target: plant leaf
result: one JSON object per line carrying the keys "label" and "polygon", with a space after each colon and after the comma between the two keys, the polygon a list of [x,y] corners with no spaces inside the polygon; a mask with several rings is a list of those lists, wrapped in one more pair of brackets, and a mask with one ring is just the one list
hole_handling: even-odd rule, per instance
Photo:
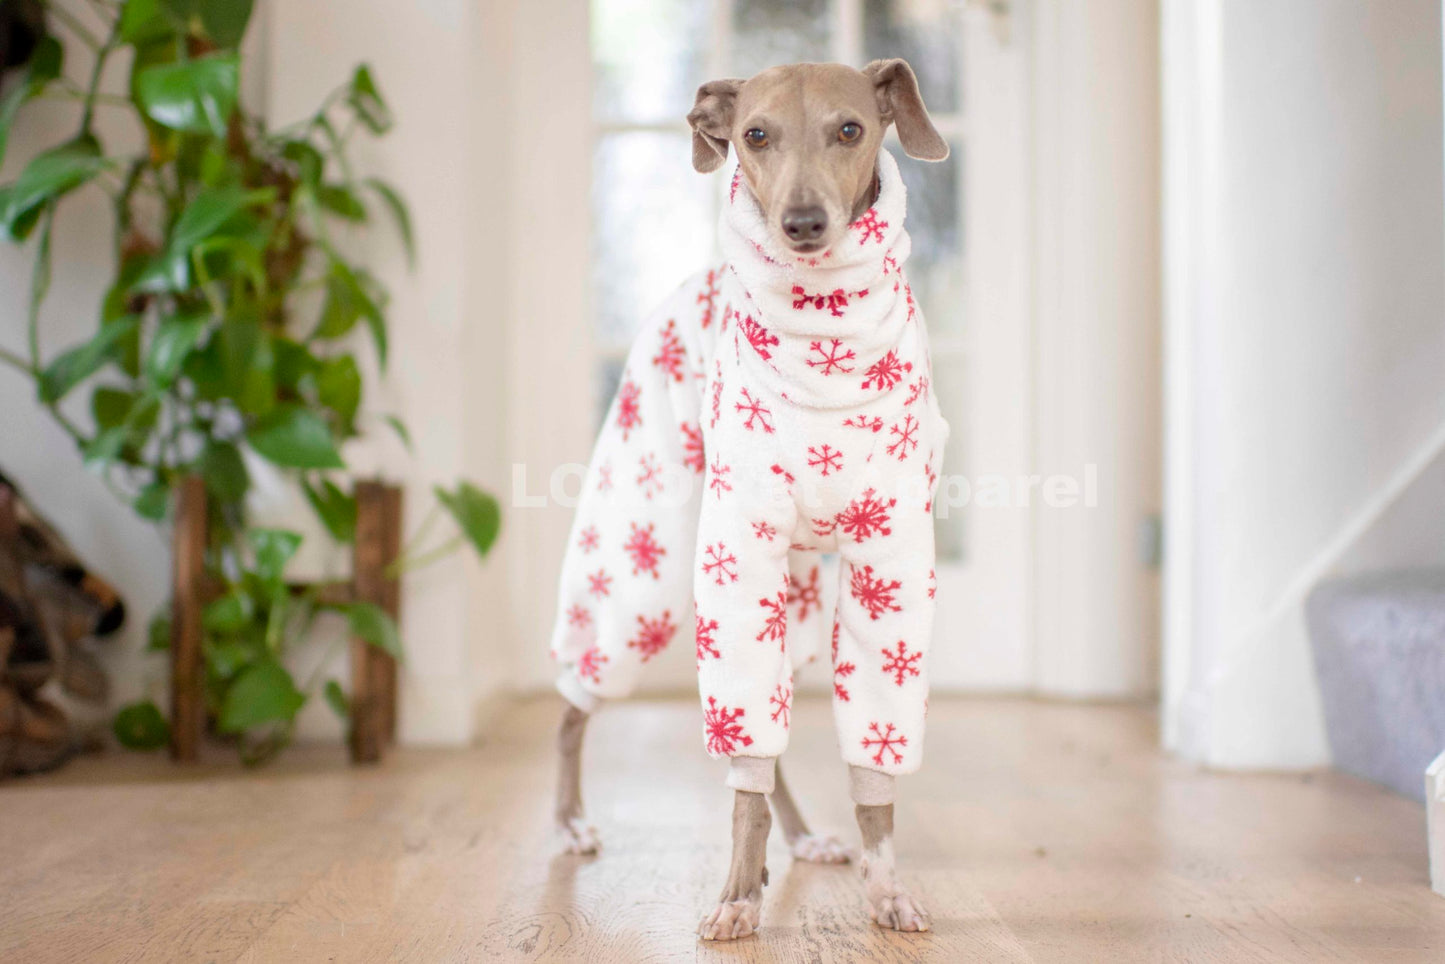
{"label": "plant leaf", "polygon": [[22,240],[29,235],[43,206],[88,182],[109,165],[109,161],[101,156],[99,144],[91,137],[77,139],[39,154],[28,163],[14,182],[0,188],[0,226],[13,241]]}
{"label": "plant leaf", "polygon": [[343,355],[323,362],[316,376],[319,403],[336,412],[344,431],[350,434],[362,394],[362,379],[355,361],[350,355]]}
{"label": "plant leaf", "polygon": [[192,253],[197,246],[214,237],[225,226],[249,207],[270,202],[275,196],[272,189],[248,190],[236,185],[203,190],[187,205],[171,229],[165,250],[155,255],[139,274],[131,288],[136,291],[181,291],[191,287]]}
{"label": "plant leaf", "polygon": [[255,555],[255,571],[268,586],[274,587],[280,583],[286,565],[295,554],[302,541],[302,535],[291,531],[276,529],[253,529],[247,534]]}
{"label": "plant leaf", "polygon": [[157,610],[148,624],[147,635],[147,649],[151,651],[165,651],[170,648],[171,628],[171,620],[169,606]]}
{"label": "plant leaf", "polygon": [[140,319],[134,315],[101,325],[100,331],[89,341],[63,353],[52,361],[42,372],[38,385],[39,396],[42,402],[52,403],[60,400],[76,386],[96,372],[112,357],[114,348],[119,341],[136,330]]}
{"label": "plant leaf", "polygon": [[319,415],[300,405],[288,403],[279,406],[248,432],[247,438],[255,451],[272,462],[285,467],[314,469],[343,468],[344,464],[335,447],[329,427]]}
{"label": "plant leaf", "polygon": [[355,222],[364,222],[367,217],[366,208],[354,192],[344,185],[319,185],[316,194],[317,200],[322,208],[344,219]]}
{"label": "plant leaf", "polygon": [[169,488],[164,482],[153,482],[140,492],[134,503],[135,510],[141,517],[154,521],[159,521],[165,518],[169,505]]}
{"label": "plant leaf", "polygon": [[382,416],[383,421],[387,423],[397,435],[409,453],[413,450],[412,439],[409,431],[404,423],[399,417],[390,414]]}
{"label": "plant leaf", "polygon": [[113,460],[125,446],[129,433],[126,426],[118,426],[103,431],[84,445],[82,454],[86,468],[94,471],[102,468]]}
{"label": "plant leaf", "polygon": [[181,62],[147,67],[136,76],[135,87],[137,100],[144,113],[157,124],[178,131],[224,137],[238,99],[239,65],[236,54],[218,54]]}
{"label": "plant leaf", "polygon": [[357,510],[354,497],[345,493],[329,480],[323,479],[315,486],[307,479],[303,477],[301,484],[308,501],[333,538],[342,543],[348,543],[354,540]]}
{"label": "plant leaf", "polygon": [[173,383],[208,325],[208,318],[204,316],[188,315],[163,320],[152,340],[145,367],[147,378],[156,388],[165,389]]}
{"label": "plant leaf", "polygon": [[242,673],[226,691],[218,719],[218,728],[225,733],[240,733],[267,723],[292,720],[307,698],[297,689],[289,672],[276,660],[267,658],[253,664]]}
{"label": "plant leaf", "polygon": [[249,474],[239,450],[233,444],[209,438],[201,455],[200,468],[207,490],[221,503],[237,503],[243,499],[250,485]]}
{"label": "plant leaf", "polygon": [[402,659],[401,643],[395,622],[385,610],[371,602],[357,602],[346,605],[349,628],[352,634],[388,653],[399,661]]}
{"label": "plant leaf", "polygon": [[378,89],[368,66],[363,64],[356,69],[348,92],[347,101],[356,112],[359,119],[372,133],[378,135],[386,133],[392,125],[393,118]]}
{"label": "plant leaf", "polygon": [[333,679],[326,682],[323,692],[324,696],[329,706],[343,722],[348,722],[350,714],[350,708],[349,701],[338,682]]}
{"label": "plant leaf", "polygon": [[454,492],[449,492],[439,485],[434,487],[434,493],[441,504],[457,523],[463,534],[480,556],[485,557],[500,533],[501,523],[500,505],[494,496],[481,490],[467,481],[461,481]]}
{"label": "plant leaf", "polygon": [[406,254],[409,268],[415,268],[415,248],[412,224],[407,206],[400,196],[391,186],[376,178],[369,178],[362,182],[379,195],[395,221],[397,230]]}
{"label": "plant leaf", "polygon": [[97,427],[102,430],[120,425],[125,419],[137,399],[138,394],[110,387],[103,387],[96,388],[91,397],[91,412]]}
{"label": "plant leaf", "polygon": [[170,740],[169,724],[153,701],[144,700],[128,705],[119,711],[113,721],[113,732],[122,745],[132,750],[151,751],[164,747]]}
{"label": "plant leaf", "polygon": [[27,64],[25,74],[0,101],[0,163],[4,160],[9,131],[20,108],[44,89],[45,85],[59,76],[62,67],[63,53],[61,46],[55,38],[47,36],[40,39]]}
{"label": "plant leaf", "polygon": [[232,591],[206,605],[202,612],[202,625],[207,632],[218,634],[231,634],[239,631],[251,621],[254,611],[254,605],[250,596],[240,590]]}

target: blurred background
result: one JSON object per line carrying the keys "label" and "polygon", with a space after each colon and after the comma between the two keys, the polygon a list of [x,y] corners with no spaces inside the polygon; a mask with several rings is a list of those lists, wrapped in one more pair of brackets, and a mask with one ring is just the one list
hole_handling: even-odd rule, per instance
{"label": "blurred background", "polygon": [[[979,0],[306,0],[258,0],[239,50],[241,101],[275,130],[304,118],[360,63],[368,64],[395,120],[387,137],[355,143],[353,165],[394,185],[410,205],[416,267],[392,236],[338,231],[338,242],[390,289],[391,359],[363,411],[401,415],[411,427],[413,455],[385,432],[346,439],[345,458],[357,474],[381,473],[405,487],[408,519],[423,517],[428,487],[465,475],[499,496],[505,535],[490,556],[408,574],[402,581],[399,741],[461,745],[485,736],[506,700],[551,686],[546,644],[570,512],[548,496],[555,468],[584,461],[636,325],[685,276],[717,259],[715,220],[729,173],[695,174],[684,119],[699,83],[789,61],[909,59],[952,157],[936,166],[899,158],[910,194],[911,278],[930,325],[939,393],[953,428],[945,471],[970,481],[1007,479],[1009,504],[940,507],[939,614],[933,684],[940,691],[1159,701],[1162,742],[1189,760],[1225,767],[1308,768],[1331,760],[1323,681],[1340,663],[1305,618],[1310,592],[1340,576],[1445,564],[1445,358],[1440,5],[1432,0]],[[170,598],[168,538],[117,501],[19,375],[0,369],[0,464],[91,568],[115,585],[136,615],[104,654],[114,704],[168,697],[165,659],[146,652],[146,617]],[[90,333],[113,267],[108,199],[79,191],[55,221],[55,278],[40,332],[47,355]],[[306,534],[293,572],[312,579],[345,572],[348,563],[299,495],[256,474],[256,518]],[[11,182],[37,150],[70,135],[80,108],[61,99],[29,103],[12,126],[0,181]],[[18,352],[24,340],[33,247],[0,249],[0,345]],[[1416,699],[1406,680],[1445,671],[1439,648],[1379,667],[1382,700]],[[692,650],[679,642],[646,681],[654,693],[692,686]],[[1069,475],[1090,498],[1068,509],[1042,504],[1039,479]],[[334,739],[344,726],[316,699],[299,711],[301,737]],[[144,147],[135,127],[98,111],[95,130],[111,149]],[[100,4],[69,3],[55,30],[98,29]],[[63,73],[83,85],[92,53],[72,42]],[[130,69],[123,55],[106,65],[102,89],[123,94]],[[1410,722],[1428,743],[1444,725],[1438,702]],[[326,627],[296,658],[309,674],[326,652]],[[335,650],[322,670],[346,684],[352,666]],[[359,355],[368,378],[380,374],[368,349]]]}

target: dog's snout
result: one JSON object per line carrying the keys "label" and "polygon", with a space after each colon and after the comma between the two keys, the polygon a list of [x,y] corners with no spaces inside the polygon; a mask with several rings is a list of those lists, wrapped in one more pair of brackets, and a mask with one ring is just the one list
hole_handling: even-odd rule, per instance
{"label": "dog's snout", "polygon": [[827,227],[827,214],[821,206],[814,206],[790,208],[783,213],[782,220],[783,231],[792,242],[817,241],[824,233]]}

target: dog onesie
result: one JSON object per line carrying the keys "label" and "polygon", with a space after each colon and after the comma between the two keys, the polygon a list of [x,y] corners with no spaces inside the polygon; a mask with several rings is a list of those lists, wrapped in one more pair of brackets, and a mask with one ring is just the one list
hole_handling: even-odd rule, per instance
{"label": "dog onesie", "polygon": [[891,775],[913,772],[921,763],[934,592],[932,502],[947,429],[931,389],[926,331],[902,269],[911,247],[904,225],[905,190],[891,154],[880,150],[878,199],[828,251],[802,257],[775,244],[756,200],[737,171],[719,223],[725,264],[687,281],[648,321],[631,352],[584,481],[562,575],[552,654],[563,666],[557,688],[584,711],[634,691],[644,663],[689,629],[695,642],[707,752],[734,760],[728,785],[761,793],[772,790],[773,762],[787,746],[795,667],[817,656],[827,638],[832,660],[835,721],[843,759],[855,767]]}

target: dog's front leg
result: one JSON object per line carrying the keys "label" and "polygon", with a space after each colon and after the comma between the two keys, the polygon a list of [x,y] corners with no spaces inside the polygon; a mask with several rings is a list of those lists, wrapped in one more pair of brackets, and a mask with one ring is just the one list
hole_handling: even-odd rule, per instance
{"label": "dog's front leg", "polygon": [[745,937],[753,933],[759,925],[763,886],[768,878],[765,862],[766,844],[772,823],[765,794],[736,790],[733,817],[733,844],[729,874],[717,907],[702,920],[697,931],[703,940],[730,940]]}
{"label": "dog's front leg", "polygon": [[930,926],[930,918],[922,905],[905,891],[897,877],[893,842],[893,803],[881,805],[857,804],[856,815],[863,841],[861,868],[871,918],[879,925],[901,931],[927,931]]}
{"label": "dog's front leg", "polygon": [[555,806],[555,820],[563,852],[577,854],[595,854],[600,845],[595,829],[586,823],[581,796],[581,754],[584,735],[589,716],[585,711],[569,704],[564,714],[558,734],[558,775]]}

